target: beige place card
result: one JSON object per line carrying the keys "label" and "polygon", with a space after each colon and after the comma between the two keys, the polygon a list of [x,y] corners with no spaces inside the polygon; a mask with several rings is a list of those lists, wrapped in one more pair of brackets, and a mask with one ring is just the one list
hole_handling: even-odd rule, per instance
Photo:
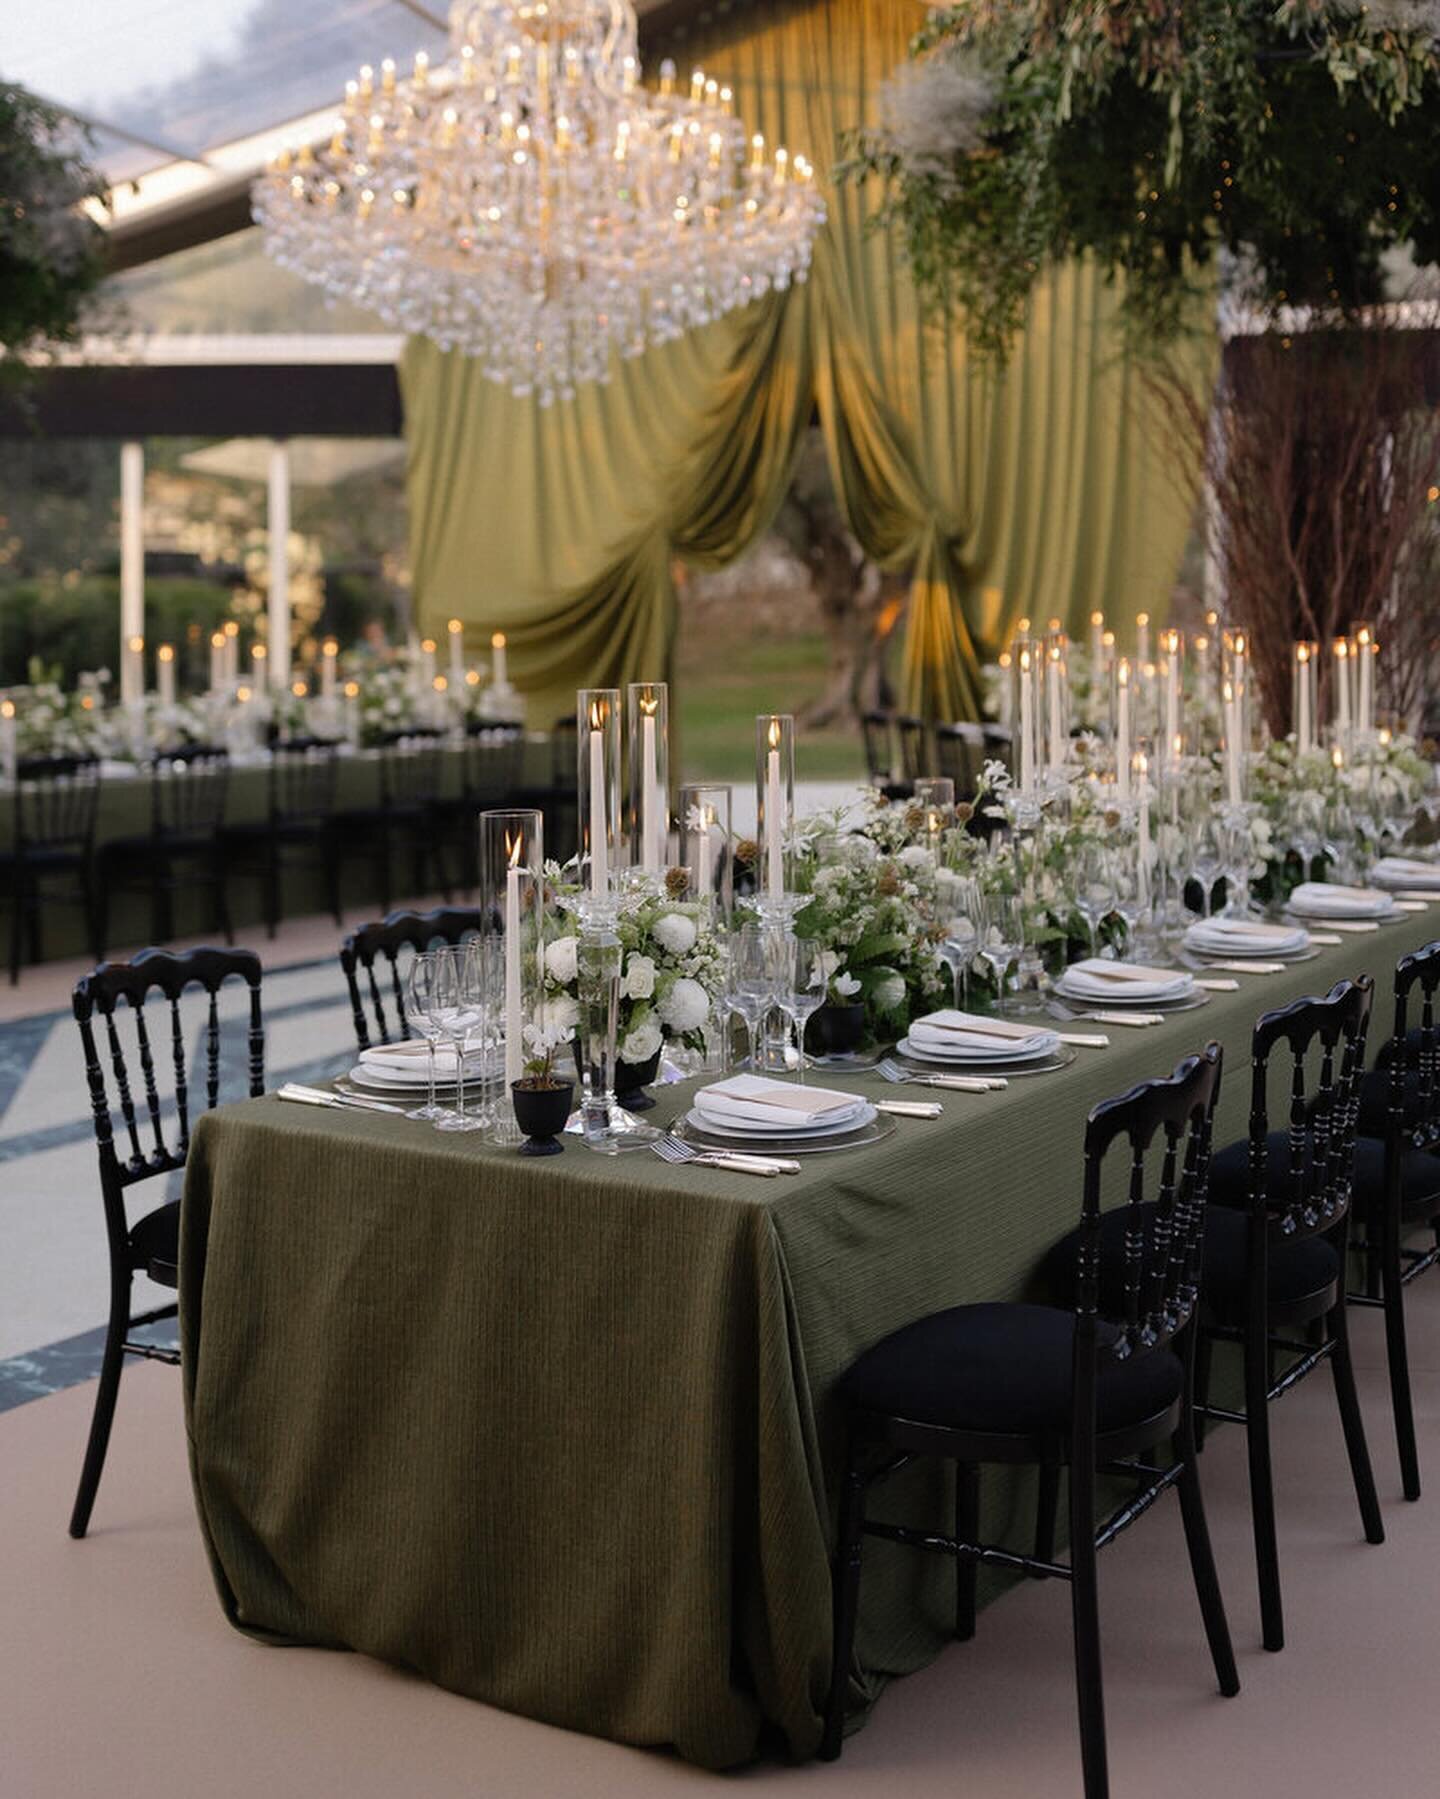
{"label": "beige place card", "polygon": [[750,1106],[774,1107],[787,1113],[817,1116],[849,1107],[855,1103],[852,1095],[828,1093],[814,1088],[801,1088],[776,1082],[772,1083],[753,1076],[738,1076],[707,1089],[711,1094]]}

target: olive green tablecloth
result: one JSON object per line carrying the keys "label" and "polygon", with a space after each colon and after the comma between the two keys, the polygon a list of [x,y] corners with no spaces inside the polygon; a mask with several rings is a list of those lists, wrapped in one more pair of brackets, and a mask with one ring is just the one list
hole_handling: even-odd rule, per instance
{"label": "olive green tablecloth", "polygon": [[[444,1686],[558,1724],[726,1767],[753,1755],[771,1724],[791,1754],[814,1753],[830,1639],[827,1543],[838,1440],[833,1384],[850,1359],[885,1333],[936,1307],[1031,1293],[1038,1257],[1078,1216],[1081,1135],[1088,1108],[1217,1036],[1227,1051],[1218,1140],[1245,1131],[1249,1029],[1259,1010],[1368,968],[1380,987],[1379,1034],[1395,957],[1440,932],[1440,906],[1271,978],[1241,977],[1241,990],[1147,1030],[1111,1029],[1112,1047],[991,1096],[945,1095],[942,1121],[901,1120],[889,1141],[860,1152],[806,1157],[801,1175],[769,1181],[670,1166],[647,1154],[601,1158],[572,1141],[564,1157],[540,1162],[402,1120],[251,1101],[206,1117],[192,1145],[183,1209],[181,1304],[187,1425],[199,1513],[226,1615],[260,1637],[357,1649],[411,1667]],[[954,1615],[950,1564],[876,1542],[868,1546],[858,1658],[869,1671],[909,1671],[938,1652]],[[944,1470],[909,1469],[882,1503],[943,1528],[950,1508]],[[1028,1484],[995,1469],[984,1478],[985,1530],[1028,1532]],[[686,1105],[689,1085],[663,1091],[653,1119],[664,1123]],[[880,1089],[870,1074],[840,1084]]]}
{"label": "olive green tablecloth", "polygon": [[[106,842],[147,834],[151,824],[151,791],[147,773],[106,775],[100,786],[95,843],[98,852]],[[229,771],[224,822],[234,825],[265,819],[268,802],[268,773],[264,764],[235,764]],[[377,753],[363,751],[338,758],[335,811],[371,807],[379,802],[379,761]],[[47,960],[85,954],[89,948],[83,917],[78,906],[47,906],[43,922],[42,952]],[[150,902],[147,892],[116,891],[111,895],[108,936],[110,946],[146,942],[151,932]],[[326,911],[328,904],[323,871],[317,862],[285,867],[283,903],[287,917]],[[198,887],[175,895],[175,934],[178,939],[213,929],[210,892]],[[259,923],[264,913],[259,879],[235,876],[228,885],[227,896],[234,925]],[[374,869],[366,859],[345,862],[343,895],[348,906],[379,899]],[[550,778],[551,750],[548,738],[530,738],[525,743],[521,782],[528,787],[543,785]],[[457,797],[462,777],[462,752],[446,747],[436,799]],[[13,843],[13,789],[0,782],[0,853]],[[398,857],[395,872],[396,892],[403,892],[410,876]],[[0,913],[9,906],[8,895],[0,889]]]}

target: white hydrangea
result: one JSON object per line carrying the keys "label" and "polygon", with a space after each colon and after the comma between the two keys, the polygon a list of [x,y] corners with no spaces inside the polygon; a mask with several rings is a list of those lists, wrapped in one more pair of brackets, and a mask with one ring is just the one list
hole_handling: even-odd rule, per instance
{"label": "white hydrangea", "polygon": [[661,1049],[663,1038],[660,1022],[653,1017],[648,1017],[632,1029],[620,1043],[618,1052],[620,1059],[633,1065],[644,1064]]}
{"label": "white hydrangea", "polygon": [[904,1002],[906,991],[905,981],[900,974],[892,972],[886,974],[876,985],[873,991],[873,998],[877,1009],[883,1012],[896,1012]]}
{"label": "white hydrangea", "polygon": [[[641,1000],[650,998],[654,993],[656,974],[656,965],[652,958],[633,953],[628,957],[621,989],[622,995],[627,998]],[[639,1060],[647,1059],[642,1056]]]}
{"label": "white hydrangea", "polygon": [[576,1000],[567,993],[545,999],[540,1012],[539,1028],[545,1039],[552,1044],[567,1043],[575,1034],[579,1017],[579,1008]]}
{"label": "white hydrangea", "polygon": [[660,1003],[657,1009],[663,1022],[679,1035],[702,1029],[710,1013],[710,1003],[704,987],[697,981],[687,978],[681,978],[675,981],[668,994]]}
{"label": "white hydrangea", "polygon": [[551,943],[545,950],[545,965],[548,976],[562,987],[573,983],[577,976],[578,939],[573,936],[563,936]]}
{"label": "white hydrangea", "polygon": [[931,852],[927,846],[919,844],[911,844],[900,850],[897,859],[904,867],[916,869],[929,866],[932,860]]}
{"label": "white hydrangea", "polygon": [[695,921],[683,913],[663,913],[651,926],[651,933],[657,942],[669,953],[676,956],[686,955],[694,947],[698,933]]}

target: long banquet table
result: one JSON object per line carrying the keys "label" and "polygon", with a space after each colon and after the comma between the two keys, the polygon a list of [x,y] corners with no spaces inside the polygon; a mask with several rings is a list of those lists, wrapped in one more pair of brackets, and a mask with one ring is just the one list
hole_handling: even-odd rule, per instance
{"label": "long banquet table", "polygon": [[[1440,934],[1438,906],[1272,977],[1240,977],[1240,990],[1149,1029],[1111,1030],[1112,1048],[986,1097],[944,1093],[941,1121],[900,1120],[890,1140],[859,1152],[806,1157],[801,1175],[768,1181],[668,1165],[648,1154],[602,1157],[571,1141],[563,1160],[538,1161],[389,1116],[314,1110],[266,1098],[225,1108],[201,1121],[191,1151],[182,1220],[181,1326],[189,1445],[199,1513],[225,1615],[258,1638],[359,1649],[506,1709],[634,1744],[667,1744],[706,1767],[733,1766],[765,1748],[804,1757],[817,1748],[830,1638],[827,1550],[839,1447],[834,1382],[856,1353],[913,1317],[944,1305],[1033,1295],[1040,1254],[1078,1218],[1081,1133],[1088,1108],[1216,1036],[1227,1052],[1217,1142],[1245,1131],[1250,1025],[1259,1011],[1366,969],[1376,977],[1379,1038],[1397,956]],[[951,1565],[873,1540],[867,1545],[857,1700],[939,1652],[954,1614]],[[947,1527],[945,1473],[917,1465],[882,1490],[891,1513]],[[983,1479],[986,1532],[1028,1533],[1030,1487],[997,1468]],[[689,1084],[662,1090],[652,1120],[666,1123],[685,1109]],[[1373,1449],[1388,1452],[1388,1419],[1371,1418]]]}
{"label": "long banquet table", "polygon": [[[103,772],[98,799],[95,844],[98,853],[107,842],[141,836],[151,829],[151,794],[148,770],[127,768]],[[233,762],[228,773],[225,824],[234,825],[264,820],[268,803],[268,761],[262,757],[250,762]],[[379,798],[379,752],[344,750],[337,759],[335,812],[375,806]],[[148,942],[151,928],[148,893],[126,889],[111,894],[109,946]],[[41,944],[46,960],[84,954],[89,947],[79,907],[48,907]],[[287,917],[326,911],[328,904],[322,870],[318,863],[285,868],[284,903]],[[209,891],[198,888],[175,895],[175,931],[181,937],[212,929]],[[263,919],[261,886],[257,879],[236,877],[226,892],[233,923],[241,927]],[[531,735],[524,744],[520,781],[528,789],[545,785],[551,774],[550,739]],[[458,797],[463,777],[463,751],[447,744],[442,751],[437,800]],[[359,859],[346,867],[345,891],[351,903],[377,899],[373,869]],[[13,787],[0,781],[0,853],[13,845]],[[402,887],[406,875],[397,858],[396,879]],[[9,902],[0,895],[0,909]]]}

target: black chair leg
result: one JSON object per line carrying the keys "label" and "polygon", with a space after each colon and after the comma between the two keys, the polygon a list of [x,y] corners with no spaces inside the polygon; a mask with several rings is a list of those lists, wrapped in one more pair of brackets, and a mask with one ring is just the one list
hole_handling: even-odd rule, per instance
{"label": "black chair leg", "polygon": [[1060,1464],[1044,1463],[1039,1466],[1034,1555],[1037,1560],[1054,1562],[1061,1471]]}
{"label": "black chair leg", "polygon": [[1084,1793],[1086,1799],[1109,1799],[1098,1603],[1097,1554],[1095,1544],[1093,1457],[1087,1455],[1078,1461],[1072,1457],[1069,1485],[1070,1507],[1072,1616]]}
{"label": "black chair leg", "polygon": [[[960,1543],[977,1545],[979,1534],[979,1470],[974,1464],[957,1464],[955,1472],[955,1536]],[[956,1607],[955,1638],[965,1642],[974,1638],[976,1626],[976,1600],[978,1564],[972,1557],[960,1556],[956,1558]]]}
{"label": "black chair leg", "polygon": [[1398,1221],[1386,1223],[1382,1256],[1382,1281],[1387,1357],[1394,1421],[1404,1497],[1409,1501],[1419,1500],[1421,1487],[1408,1361]]}
{"label": "black chair leg", "polygon": [[832,1670],[823,1731],[819,1755],[824,1760],[837,1760],[841,1750],[846,1696],[858,1613],[865,1502],[865,1478],[851,1460],[847,1467],[841,1502],[833,1591]]}
{"label": "black chair leg", "polygon": [[1246,1425],[1253,1526],[1262,1623],[1262,1639],[1265,1649],[1276,1653],[1284,1647],[1283,1606],[1281,1596],[1269,1432],[1267,1388],[1268,1344],[1253,1333],[1247,1335],[1244,1353],[1244,1372]]}
{"label": "black chair leg", "polygon": [[1188,1554],[1207,1639],[1222,1695],[1237,1695],[1240,1683],[1205,1515],[1198,1471],[1194,1421],[1192,1416],[1177,1434],[1173,1450],[1181,1466],[1178,1487]]}
{"label": "black chair leg", "polygon": [[91,1425],[81,1476],[69,1526],[69,1534],[76,1539],[85,1537],[104,1465],[112,1426],[124,1354],[124,1346],[129,1324],[130,1278],[127,1272],[122,1286],[118,1280],[112,1281],[111,1309]]}
{"label": "black chair leg", "polygon": [[1335,1343],[1330,1359],[1347,1451],[1367,1542],[1382,1544],[1385,1535],[1358,1401],[1348,1338],[1347,1310],[1343,1292],[1326,1320]]}

